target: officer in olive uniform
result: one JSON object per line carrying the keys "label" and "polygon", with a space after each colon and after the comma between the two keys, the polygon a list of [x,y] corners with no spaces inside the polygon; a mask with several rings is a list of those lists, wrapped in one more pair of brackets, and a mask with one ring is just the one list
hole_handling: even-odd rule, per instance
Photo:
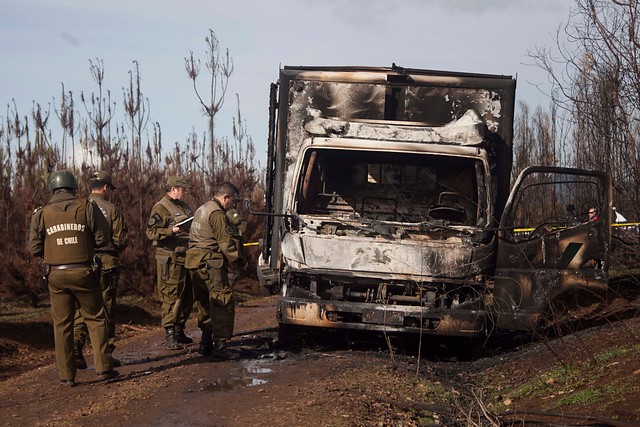
{"label": "officer in olive uniform", "polygon": [[[110,192],[116,189],[112,182],[111,177],[107,172],[97,171],[89,180],[90,193],[89,197],[100,209],[110,227],[111,233],[111,240],[105,245],[94,248],[101,262],[101,268],[99,276],[99,281],[105,305],[108,322],[108,351],[112,354],[115,347],[115,311],[117,287],[120,274],[120,263],[119,254],[128,245],[128,232],[122,211],[115,205],[106,199]],[[82,317],[80,310],[77,310],[74,322],[74,343],[77,369],[86,369],[87,365],[82,352],[88,333],[87,327]],[[113,358],[114,367],[121,366],[120,361]]]}
{"label": "officer in olive uniform", "polygon": [[239,268],[246,264],[242,251],[241,238],[238,228],[241,218],[235,209],[231,209],[235,204],[239,190],[231,183],[225,182],[216,189],[213,199],[208,201],[197,209],[190,232],[189,247],[187,251],[186,265],[192,277],[195,299],[199,314],[198,325],[203,333],[198,352],[204,355],[211,355],[214,349],[220,351],[233,334],[235,308],[233,297],[233,290],[229,280],[229,267]]}
{"label": "officer in olive uniform", "polygon": [[162,324],[166,332],[166,344],[169,349],[177,349],[182,348],[181,344],[189,344],[194,341],[184,334],[184,328],[193,306],[193,296],[190,278],[184,266],[192,215],[191,209],[181,200],[191,186],[180,176],[170,176],[167,181],[166,188],[167,193],[152,209],[146,231],[147,236],[156,246],[157,276],[158,289],[162,302]]}
{"label": "officer in olive uniform", "polygon": [[73,327],[76,305],[79,307],[88,329],[93,349],[95,367],[100,379],[111,379],[119,374],[112,369],[112,361],[107,349],[107,320],[101,291],[96,280],[93,264],[94,248],[107,244],[110,238],[110,231],[97,205],[90,201],[76,197],[77,181],[70,171],[57,171],[50,176],[49,187],[53,194],[47,205],[34,211],[29,232],[29,249],[32,254],[43,258],[49,269],[48,282],[53,320],[56,362],[60,380],[66,386],[75,386],[76,366],[74,354]]}

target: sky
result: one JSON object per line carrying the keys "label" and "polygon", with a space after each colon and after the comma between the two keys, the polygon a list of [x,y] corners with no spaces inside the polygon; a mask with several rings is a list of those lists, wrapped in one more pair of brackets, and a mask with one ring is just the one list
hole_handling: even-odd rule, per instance
{"label": "sky", "polygon": [[[209,0],[0,0],[0,58],[0,117],[6,122],[7,105],[15,103],[21,116],[30,115],[34,101],[44,107],[60,103],[62,82],[66,91],[73,91],[76,108],[81,108],[80,91],[88,95],[98,90],[89,70],[90,61],[103,60],[105,73],[104,86],[111,94],[111,100],[117,102],[114,120],[124,124],[123,89],[129,82],[129,73],[137,60],[141,75],[141,88],[150,105],[150,121],[161,123],[163,147],[185,142],[191,131],[201,135],[207,130],[207,122],[185,70],[185,59],[193,51],[195,58],[206,59],[205,37],[213,30],[223,50],[228,49],[234,65],[223,110],[216,120],[216,135],[231,138],[232,118],[236,112],[236,93],[240,101],[240,110],[256,149],[257,159],[263,164],[266,157],[269,84],[277,80],[279,68],[286,65],[389,66],[393,63],[404,67],[517,76],[517,101],[526,101],[531,107],[549,105],[549,99],[540,91],[548,86],[546,74],[532,63],[528,53],[539,47],[553,47],[557,28],[569,17],[570,0],[240,0],[229,1]],[[205,94],[208,90],[208,78],[203,64],[199,87]],[[51,106],[51,120],[56,118]]]}

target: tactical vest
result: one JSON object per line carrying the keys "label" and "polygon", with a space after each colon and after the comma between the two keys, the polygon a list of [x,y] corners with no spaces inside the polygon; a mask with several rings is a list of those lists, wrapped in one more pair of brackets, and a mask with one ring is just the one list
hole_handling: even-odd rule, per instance
{"label": "tactical vest", "polygon": [[[176,205],[166,198],[164,197],[154,205],[154,209],[158,205],[163,206],[170,214],[172,219],[169,225],[172,226],[190,217],[191,215],[191,210],[185,204]],[[174,235],[158,242],[158,248],[181,253],[185,253],[188,243],[188,236],[182,237]]]}
{"label": "tactical vest", "polygon": [[223,211],[219,204],[212,200],[209,200],[197,209],[191,227],[189,243],[189,248],[205,249],[214,252],[218,252],[219,248],[218,243],[215,239],[212,227],[209,221],[212,213],[216,211]]}
{"label": "tactical vest", "polygon": [[44,260],[46,264],[57,265],[90,262],[94,254],[93,238],[86,219],[87,199],[76,199],[76,200],[64,201],[46,205],[43,209],[43,218],[45,231],[44,246]]}

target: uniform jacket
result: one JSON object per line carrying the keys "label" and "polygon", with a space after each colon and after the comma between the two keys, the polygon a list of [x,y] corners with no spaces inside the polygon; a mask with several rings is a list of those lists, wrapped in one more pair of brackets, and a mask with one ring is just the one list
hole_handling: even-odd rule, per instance
{"label": "uniform jacket", "polygon": [[94,248],[106,245],[111,239],[110,230],[104,218],[96,204],[85,199],[80,199],[70,192],[64,189],[55,191],[46,206],[37,209],[33,212],[29,233],[29,251],[36,256],[44,257],[47,264],[55,265],[88,262],[93,258]]}
{"label": "uniform jacket", "polygon": [[218,200],[214,199],[206,202],[196,210],[190,232],[189,247],[187,254],[187,268],[195,268],[198,261],[207,259],[224,258],[228,262],[234,262],[243,256],[240,251],[240,236],[237,227],[230,224],[227,218],[225,209],[221,205]]}
{"label": "uniform jacket", "polygon": [[129,242],[127,225],[126,225],[123,214],[119,207],[104,198],[104,195],[100,193],[91,193],[88,198],[96,203],[110,227],[111,231],[111,239],[108,244],[94,248],[100,256],[103,265],[103,269],[108,270],[120,265],[119,258],[119,253],[127,246]]}
{"label": "uniform jacket", "polygon": [[172,231],[173,226],[177,223],[192,216],[192,211],[185,203],[180,200],[170,198],[167,194],[159,202],[155,204],[151,211],[149,221],[147,225],[146,234],[149,239],[154,241],[158,249],[185,254],[189,237],[187,227],[175,234]]}

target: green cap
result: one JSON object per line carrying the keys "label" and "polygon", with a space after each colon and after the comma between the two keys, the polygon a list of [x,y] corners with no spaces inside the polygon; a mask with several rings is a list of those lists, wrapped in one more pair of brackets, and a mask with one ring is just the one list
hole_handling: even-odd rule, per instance
{"label": "green cap", "polygon": [[104,185],[108,185],[111,189],[115,189],[117,188],[113,185],[111,177],[109,173],[104,171],[98,171],[93,174],[89,180],[90,183],[98,183]]}
{"label": "green cap", "polygon": [[186,180],[183,177],[179,176],[170,176],[167,180],[167,187],[181,187],[186,188],[188,189],[192,187],[192,186],[188,184]]}

